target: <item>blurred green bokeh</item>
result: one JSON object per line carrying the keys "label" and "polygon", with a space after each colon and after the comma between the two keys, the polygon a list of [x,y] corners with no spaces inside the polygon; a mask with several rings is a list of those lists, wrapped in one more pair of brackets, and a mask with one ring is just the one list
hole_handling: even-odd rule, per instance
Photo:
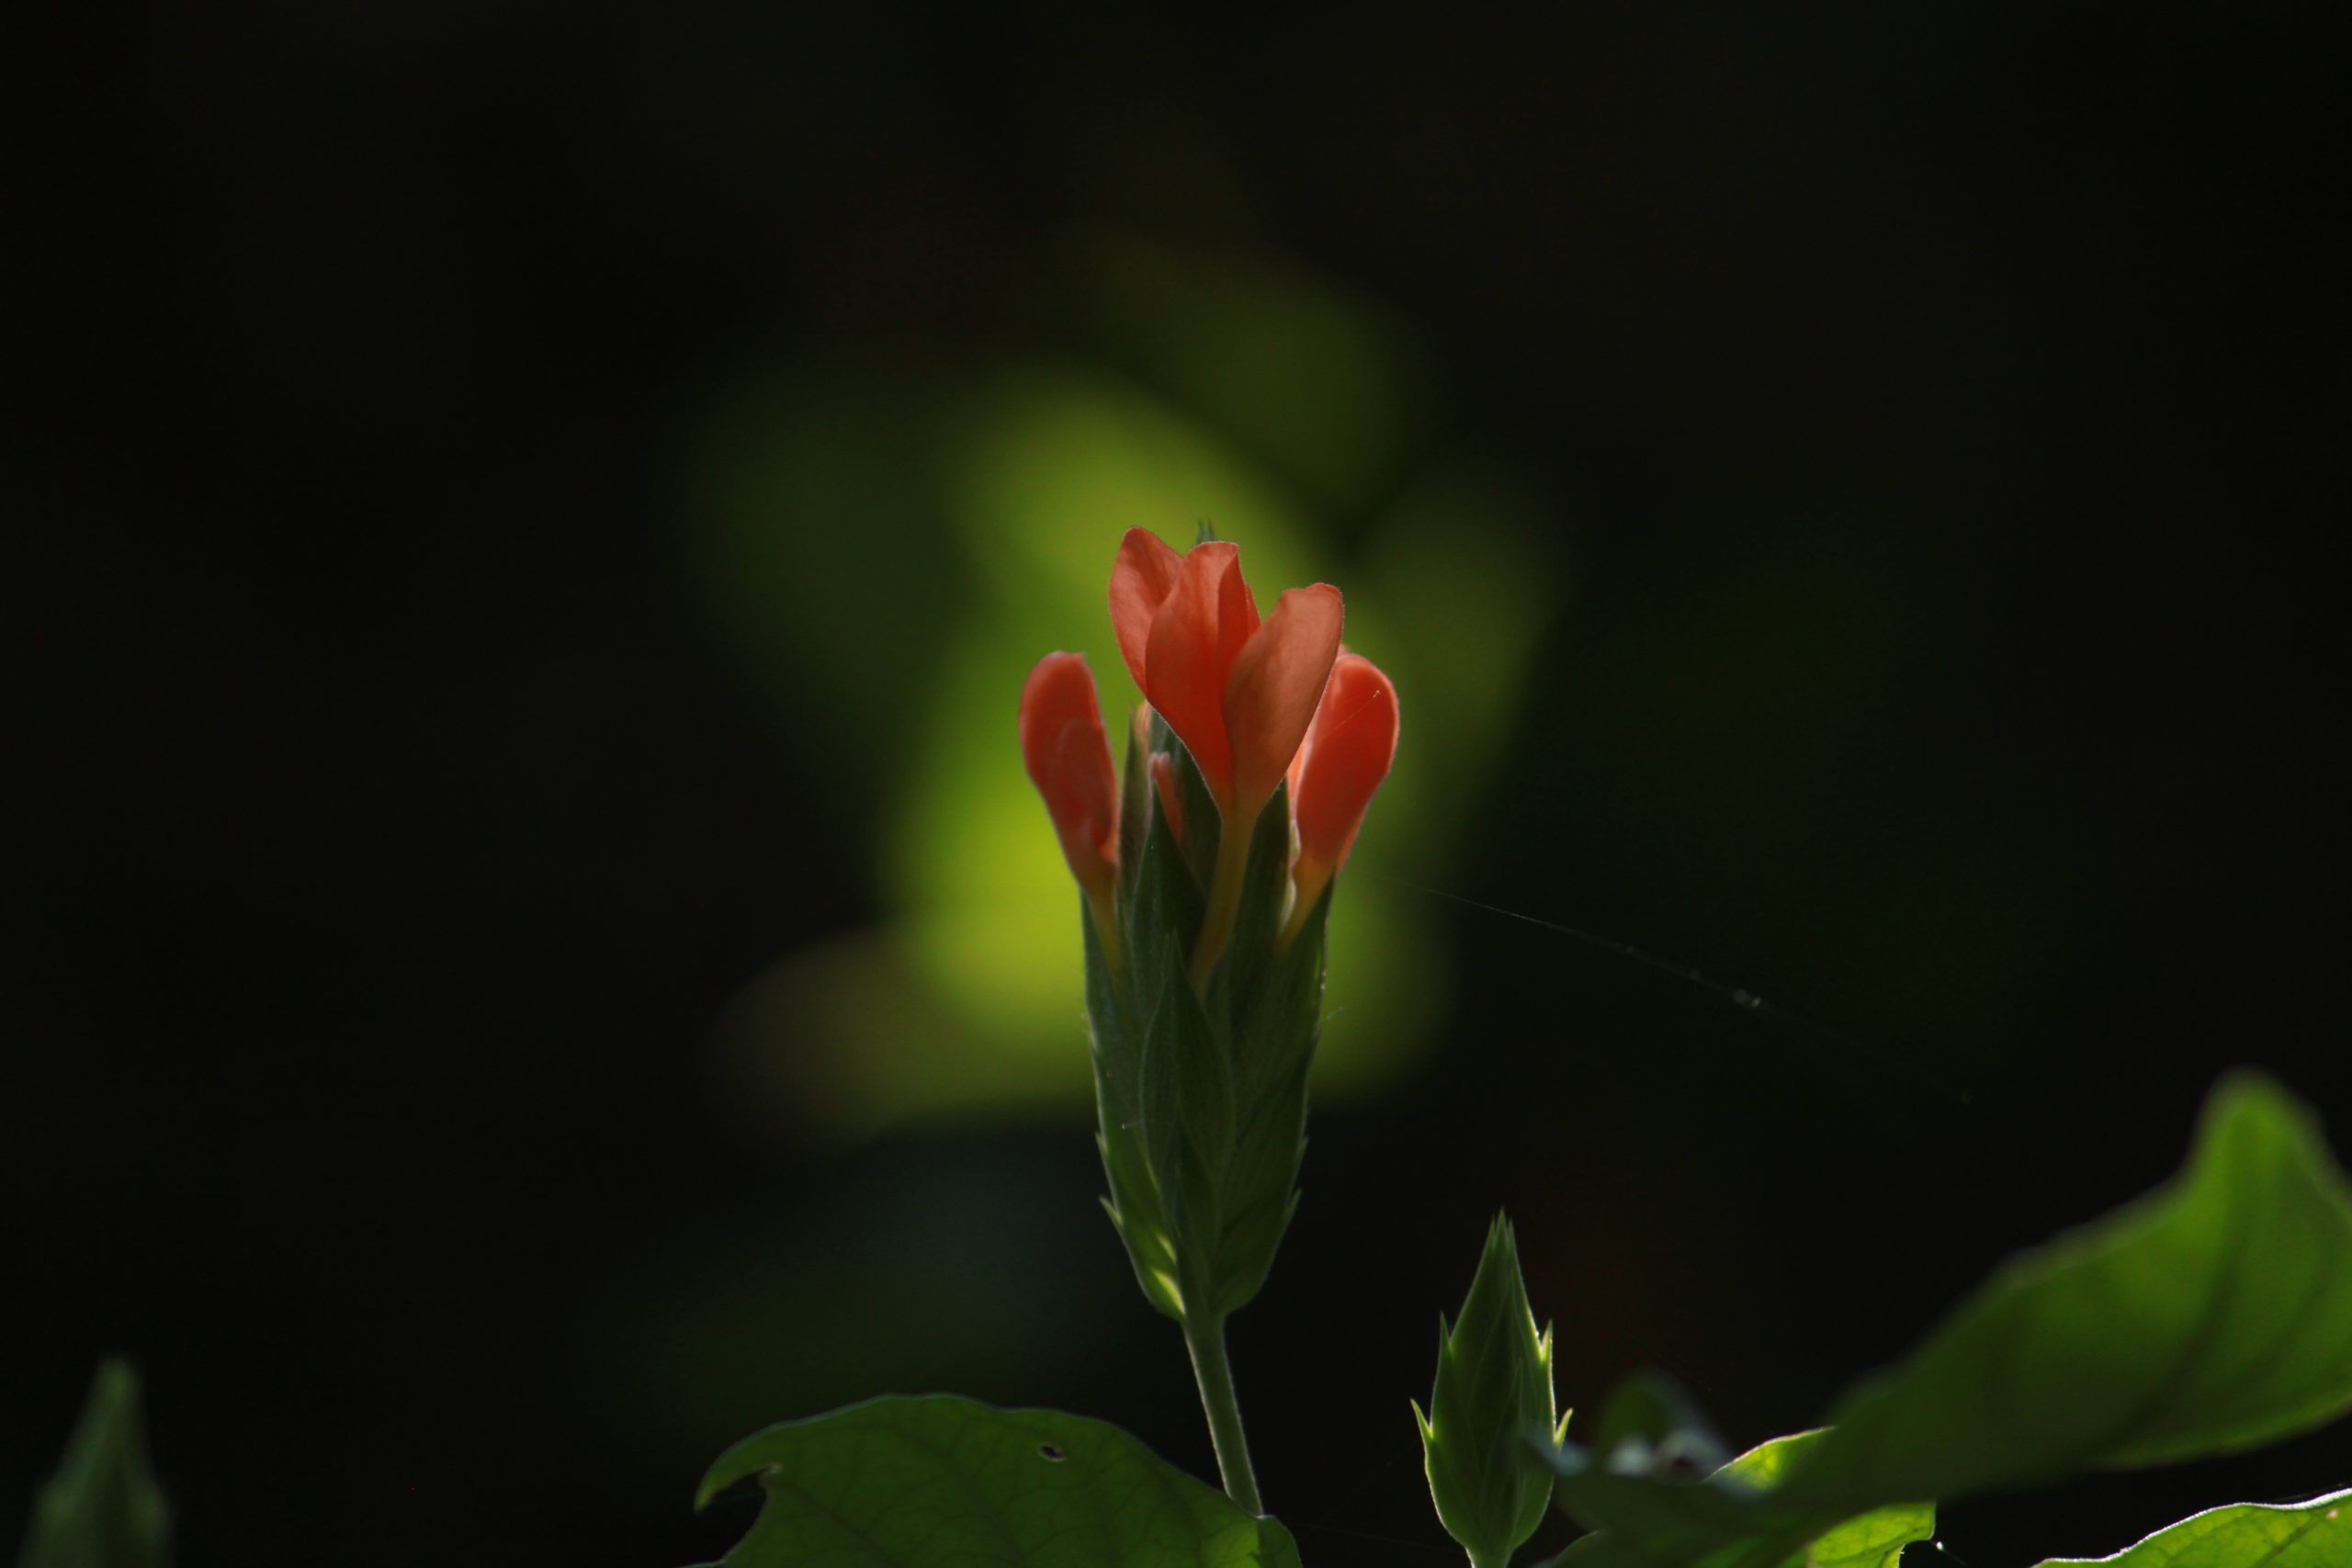
{"label": "blurred green bokeh", "polygon": [[867,835],[879,921],[854,935],[782,959],[743,993],[721,1032],[718,1066],[730,1097],[820,1137],[853,1140],[917,1117],[1083,1107],[1087,1092],[1076,898],[1013,746],[1014,699],[1030,664],[1055,648],[1087,653],[1115,734],[1137,695],[1109,632],[1104,589],[1119,535],[1140,525],[1185,547],[1203,524],[1238,543],[1261,605],[1288,585],[1331,580],[1347,592],[1349,643],[1388,668],[1402,692],[1405,739],[1333,918],[1331,1015],[1318,1087],[1346,1092],[1391,1075],[1422,1043],[1447,981],[1439,950],[1392,879],[1430,863],[1494,761],[1535,640],[1561,595],[1532,505],[1507,475],[1445,447],[1419,418],[1433,401],[1394,324],[1316,279],[1260,258],[1181,257],[1133,241],[1085,235],[1063,257],[1095,357],[912,366],[895,375],[798,362],[752,371],[709,400],[691,445],[698,578],[799,755],[826,759],[844,829]]}

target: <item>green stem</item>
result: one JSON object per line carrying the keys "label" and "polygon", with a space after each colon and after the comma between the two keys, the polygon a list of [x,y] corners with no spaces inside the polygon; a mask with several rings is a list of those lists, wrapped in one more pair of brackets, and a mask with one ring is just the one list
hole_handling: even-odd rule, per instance
{"label": "green stem", "polygon": [[1184,1320],[1184,1333],[1208,1424],[1223,1485],[1227,1496],[1254,1517],[1263,1513],[1242,1425],[1226,1348],[1222,1315],[1206,1324],[1196,1325],[1189,1316]]}

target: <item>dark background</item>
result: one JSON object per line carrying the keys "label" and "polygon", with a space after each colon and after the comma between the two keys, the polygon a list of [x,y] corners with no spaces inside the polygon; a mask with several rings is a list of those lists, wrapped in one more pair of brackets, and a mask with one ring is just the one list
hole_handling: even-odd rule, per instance
{"label": "dark background", "polygon": [[[896,376],[1086,349],[1030,260],[1071,227],[1312,268],[1405,322],[1426,374],[1417,420],[1359,484],[1319,491],[1316,572],[1338,581],[1399,474],[1430,453],[1476,448],[1543,498],[1530,528],[1576,563],[1443,886],[1656,951],[1772,999],[1760,1017],[1691,982],[1466,905],[1424,911],[1455,977],[1447,1005],[1389,1086],[1318,1112],[1300,1223],[1234,1348],[1268,1497],[1315,1562],[1443,1563],[1404,1401],[1427,1390],[1430,1315],[1459,1299],[1487,1211],[1517,1214],[1538,1312],[1559,1320],[1562,1399],[1587,1406],[1633,1366],[1672,1369],[1740,1442],[1803,1426],[2001,1256],[2160,1180],[2220,1069],[2267,1066],[2344,1129],[2341,716],[2346,61],[2320,39],[2245,9],[1597,6],[1519,32],[1397,9],[1279,21],[1251,9],[808,9],[737,2],[659,8],[443,4],[11,10],[7,520],[9,967],[0,1124],[9,1315],[0,1390],[0,1532],[52,1461],[100,1352],[140,1359],[186,1562],[678,1563],[717,1557],[749,1515],[688,1509],[699,1466],[749,1427],[863,1392],[941,1386],[1116,1419],[1197,1473],[1209,1464],[1175,1335],[1145,1309],[1099,1216],[1083,1110],[949,1118],[859,1141],[796,1140],[729,1116],[697,1045],[763,965],[881,916],[864,814],[826,786],[841,755],[754,695],[681,566],[682,420],[751,355]],[[2110,1551],[2195,1506],[2352,1483],[2342,1430],[2250,1459],[1948,1509],[1944,1539],[1967,1568]],[[917,543],[842,664],[889,660],[958,580]],[[819,540],[892,526],[852,490],[838,513],[774,518],[810,597],[859,592]],[[684,1272],[684,1317],[635,1314],[619,1283]],[[1248,451],[1251,421],[1193,389],[1188,408]]]}

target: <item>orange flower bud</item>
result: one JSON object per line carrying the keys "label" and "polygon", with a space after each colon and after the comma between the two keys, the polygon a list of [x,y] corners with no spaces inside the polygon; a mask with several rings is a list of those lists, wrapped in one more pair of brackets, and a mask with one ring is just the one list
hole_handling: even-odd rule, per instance
{"label": "orange flower bud", "polygon": [[1081,654],[1055,651],[1037,662],[1023,687],[1019,708],[1019,732],[1028,773],[1046,803],[1071,872],[1091,899],[1100,903],[1113,896],[1117,877],[1118,808],[1113,765],[1093,680]]}
{"label": "orange flower bud", "polygon": [[1396,750],[1399,727],[1396,694],[1389,679],[1368,660],[1350,652],[1338,658],[1292,776],[1299,849],[1295,869],[1294,927],[1300,922],[1348,857],[1371,799],[1389,772]]}
{"label": "orange flower bud", "polygon": [[1230,936],[1240,897],[1251,829],[1282,782],[1307,730],[1339,650],[1343,612],[1340,591],[1325,583],[1286,592],[1262,622],[1239,568],[1237,546],[1209,539],[1182,557],[1145,529],[1132,529],[1124,539],[1110,580],[1109,606],[1122,653],[1147,699],[1188,750],[1218,808],[1223,827],[1204,921],[1190,964],[1195,988],[1203,987]]}
{"label": "orange flower bud", "polygon": [[1121,650],[1141,691],[1190,751],[1227,823],[1245,832],[1281,781],[1305,734],[1339,649],[1343,607],[1339,591],[1325,583],[1286,592],[1262,623],[1230,543],[1206,540],[1182,557],[1146,530],[1133,529],[1125,536],[1110,582],[1110,608]]}

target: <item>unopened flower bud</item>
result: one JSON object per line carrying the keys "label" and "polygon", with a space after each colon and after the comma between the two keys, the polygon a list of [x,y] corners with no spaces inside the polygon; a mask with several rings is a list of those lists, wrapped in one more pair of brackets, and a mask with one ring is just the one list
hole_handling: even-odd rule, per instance
{"label": "unopened flower bud", "polygon": [[1465,1551],[1474,1568],[1502,1568],[1543,1522],[1555,1477],[1531,1440],[1545,1437],[1556,1444],[1565,1433],[1566,1417],[1555,1420],[1550,1329],[1536,1331],[1509,1220],[1498,1213],[1490,1229],[1478,1269],[1454,1325],[1449,1329],[1441,1314],[1439,1362],[1429,1413],[1415,1407],[1432,1499],[1442,1524]]}
{"label": "unopened flower bud", "polygon": [[1146,699],[1126,723],[1125,772],[1114,776],[1092,679],[1077,653],[1049,654],[1033,671],[1020,705],[1022,750],[1087,904],[1085,991],[1109,1208],[1148,1299],[1194,1335],[1212,1335],[1263,1286],[1295,1205],[1310,1069],[1323,1014],[1325,892],[1396,750],[1396,694],[1384,675],[1339,648],[1344,613],[1339,590],[1324,583],[1288,591],[1261,619],[1232,544],[1206,538],[1182,556],[1140,528],[1126,534],[1112,569],[1107,601],[1121,657]]}
{"label": "unopened flower bud", "polygon": [[1047,807],[1070,871],[1088,898],[1106,949],[1115,953],[1117,938],[1114,897],[1118,877],[1119,806],[1110,753],[1093,680],[1080,654],[1057,651],[1039,660],[1023,686],[1019,709],[1019,731],[1026,768]]}
{"label": "unopened flower bud", "polygon": [[1334,875],[1345,864],[1370,802],[1393,765],[1398,736],[1398,709],[1396,691],[1388,677],[1367,659],[1344,651],[1337,660],[1306,739],[1291,769],[1291,786],[1298,848],[1294,872],[1293,914],[1281,941],[1285,948],[1303,927]]}

